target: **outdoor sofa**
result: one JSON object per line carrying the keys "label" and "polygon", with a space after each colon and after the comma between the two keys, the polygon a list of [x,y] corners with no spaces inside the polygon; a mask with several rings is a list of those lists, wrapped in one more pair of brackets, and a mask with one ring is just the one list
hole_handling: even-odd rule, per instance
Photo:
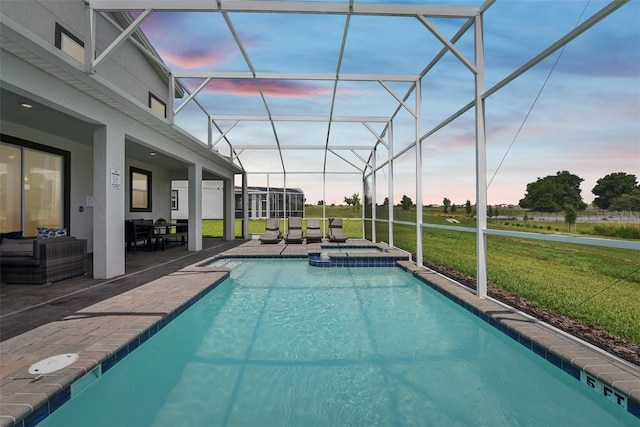
{"label": "outdoor sofa", "polygon": [[28,284],[47,284],[87,273],[87,240],[73,237],[57,237],[55,238],[14,239],[4,239],[0,245],[0,278],[3,283]]}

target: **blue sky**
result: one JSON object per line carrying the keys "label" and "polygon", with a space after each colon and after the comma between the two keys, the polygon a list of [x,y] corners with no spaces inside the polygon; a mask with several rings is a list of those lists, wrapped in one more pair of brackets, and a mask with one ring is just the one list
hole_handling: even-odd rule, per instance
{"label": "blue sky", "polygon": [[[528,72],[486,100],[488,200],[490,204],[518,203],[530,182],[565,169],[583,178],[582,197],[589,204],[597,179],[616,171],[640,175],[640,27],[640,1],[633,0]],[[154,13],[142,26],[145,33],[167,64],[176,70],[249,71],[251,66],[261,72],[335,73],[346,20],[345,16],[284,14],[228,14],[252,65],[248,64],[220,13]],[[485,14],[485,85],[488,89],[603,7],[606,1],[498,1]],[[443,45],[415,18],[353,16],[340,73],[418,74],[430,61]],[[445,196],[458,205],[475,199],[474,158],[474,114],[472,110],[423,142],[423,204],[441,203]],[[449,53],[422,81],[422,135],[467,103],[474,97],[473,74]],[[303,188],[309,204],[322,199],[321,174],[302,175],[296,172],[323,171],[323,150],[284,150],[282,161],[276,150],[245,150],[239,158],[249,172],[279,172],[283,162],[288,171],[286,186]],[[333,81],[264,81],[260,82],[272,115],[329,115]],[[266,115],[265,104],[252,80],[220,80],[211,82],[197,98],[212,114]],[[391,117],[398,102],[376,82],[339,82],[334,115]],[[342,203],[345,196],[362,192],[361,176],[347,161],[359,167],[369,152],[342,150],[328,157],[327,170],[353,173],[327,176],[326,203]],[[318,146],[327,142],[327,123],[275,122],[276,134],[281,145]],[[227,134],[234,145],[276,146],[274,132],[268,122],[241,122]],[[332,146],[371,146],[376,139],[361,123],[332,123],[330,137]],[[410,150],[395,162],[394,198],[396,202],[405,194],[416,201],[414,150]],[[207,127],[205,115],[191,103],[176,118],[176,124],[206,141]],[[414,121],[407,112],[400,112],[394,123],[394,154],[399,152],[415,140]],[[429,22],[450,39],[465,20],[428,18]],[[473,61],[473,34],[471,30],[455,45],[468,58]],[[378,173],[379,203],[386,196],[388,169]],[[267,175],[250,174],[249,185],[266,185]],[[482,1],[445,2],[410,2],[480,6]],[[284,186],[281,173],[268,176],[270,186]],[[388,83],[402,97],[409,87],[407,83]],[[183,83],[195,89],[202,80],[190,78]],[[380,149],[378,162],[386,161],[388,152]],[[228,145],[219,143],[220,152],[228,155]],[[226,130],[232,122],[219,121],[220,128]],[[373,122],[370,127],[379,132],[382,125]],[[408,103],[416,105],[412,95]]]}

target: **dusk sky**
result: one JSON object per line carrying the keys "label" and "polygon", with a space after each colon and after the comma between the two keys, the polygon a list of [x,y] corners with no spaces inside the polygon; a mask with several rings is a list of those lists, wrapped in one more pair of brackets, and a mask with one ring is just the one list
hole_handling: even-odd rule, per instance
{"label": "dusk sky", "polygon": [[[584,179],[581,189],[584,202],[593,202],[592,189],[600,177],[616,172],[640,174],[640,0],[633,0],[497,93],[486,100],[488,204],[516,204],[525,194],[526,184],[564,169]],[[174,70],[241,71],[304,73],[336,73],[346,17],[335,15],[267,14],[230,13],[228,23],[220,13],[156,12],[141,27],[165,62]],[[606,5],[605,1],[498,1],[484,14],[485,86],[487,90]],[[419,74],[443,46],[417,18],[353,16],[350,23],[340,74]],[[445,196],[456,204],[475,203],[474,116],[473,109],[423,142],[423,204],[440,204]],[[331,147],[373,146],[376,137],[361,123],[332,123],[309,122],[275,122],[275,133],[268,121],[241,122],[226,134],[234,146],[276,147],[276,135],[281,146],[322,147],[329,133]],[[249,186],[267,186],[267,175],[255,172],[269,172],[268,185],[283,187],[283,162],[288,172],[286,186],[302,189],[311,205],[322,199],[321,174],[325,159],[323,150],[283,150],[282,161],[276,150],[246,150],[238,157],[249,174]],[[450,52],[422,81],[422,136],[473,99],[474,75]],[[276,116],[329,116],[333,91],[333,81],[260,81],[269,111]],[[253,80],[212,80],[196,98],[213,115],[267,115],[265,104]],[[377,82],[340,82],[337,87],[333,115],[391,117],[399,103]],[[326,171],[343,173],[327,175],[326,202],[340,204],[355,192],[362,195],[361,168],[369,150],[342,150],[327,156]],[[395,161],[394,202],[406,195],[416,201],[414,148]],[[192,101],[176,117],[176,124],[204,141],[208,140],[206,115]],[[405,109],[394,120],[394,154],[401,151],[415,140],[414,121]],[[426,18],[438,31],[450,40],[466,20]],[[473,28],[455,46],[473,63]],[[386,197],[388,172],[388,167],[378,174],[378,204]],[[415,2],[387,2],[479,6],[483,1],[439,2],[429,1]],[[387,83],[402,98],[408,91],[410,83]],[[246,60],[227,24],[231,23],[250,62]],[[191,89],[198,87],[203,79],[187,79],[182,82]],[[378,165],[387,160],[387,149],[378,150]],[[230,147],[221,141],[216,147],[227,156]],[[225,132],[232,122],[219,119],[218,126]],[[370,123],[371,128],[380,133],[384,124]],[[408,104],[415,109],[415,95],[409,96]]]}

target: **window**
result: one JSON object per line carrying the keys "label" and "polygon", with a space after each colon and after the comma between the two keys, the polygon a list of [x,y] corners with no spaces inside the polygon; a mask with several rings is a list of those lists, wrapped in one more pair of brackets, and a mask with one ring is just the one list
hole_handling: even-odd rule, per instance
{"label": "window", "polygon": [[178,190],[171,190],[171,209],[174,210],[178,210]]}
{"label": "window", "polygon": [[163,117],[166,117],[166,104],[157,97],[150,92],[149,93],[149,105],[150,109]]}
{"label": "window", "polygon": [[55,46],[79,62],[79,63],[84,64],[84,43],[56,22],[55,29]]}
{"label": "window", "polygon": [[130,212],[152,212],[152,175],[150,171],[147,171],[133,167],[130,167]]}

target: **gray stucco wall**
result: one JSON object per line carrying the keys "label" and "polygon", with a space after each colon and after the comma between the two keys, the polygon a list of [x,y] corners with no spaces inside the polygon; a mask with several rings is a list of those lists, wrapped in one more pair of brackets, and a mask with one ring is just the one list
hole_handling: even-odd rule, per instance
{"label": "gray stucco wall", "polygon": [[[84,42],[85,6],[83,0],[65,0],[61,1],[49,0],[40,1],[26,0],[1,0],[0,5],[0,11],[51,45],[55,47],[55,26],[58,22],[65,30]],[[168,95],[168,85],[166,81],[151,65],[148,59],[130,42],[125,42],[104,61],[97,69],[96,73],[122,89],[141,103],[147,106],[150,92],[166,104]],[[120,33],[112,24],[106,21],[102,15],[96,13],[96,55],[101,54]]]}

